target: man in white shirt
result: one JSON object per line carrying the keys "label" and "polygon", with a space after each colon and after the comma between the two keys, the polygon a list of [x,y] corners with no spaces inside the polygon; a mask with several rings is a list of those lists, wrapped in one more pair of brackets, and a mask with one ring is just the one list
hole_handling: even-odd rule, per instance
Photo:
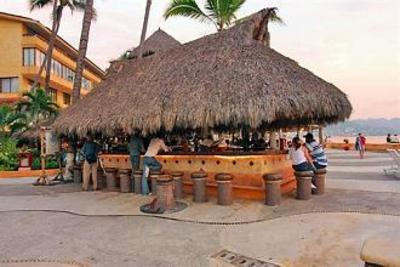
{"label": "man in white shirt", "polygon": [[153,138],[150,142],[150,143],[144,156],[143,166],[142,185],[142,194],[144,195],[148,195],[149,193],[148,178],[150,170],[161,170],[161,165],[155,158],[155,157],[161,150],[167,152],[171,150],[166,146],[164,141],[162,137],[156,137],[158,138]]}

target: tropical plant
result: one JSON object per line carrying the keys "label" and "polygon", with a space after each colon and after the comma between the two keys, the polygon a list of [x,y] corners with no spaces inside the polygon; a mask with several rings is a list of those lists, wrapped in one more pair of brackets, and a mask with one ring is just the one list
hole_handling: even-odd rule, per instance
{"label": "tropical plant", "polygon": [[44,69],[46,69],[46,72],[44,88],[47,90],[49,89],[49,85],[51,70],[52,55],[57,34],[59,30],[62,16],[64,8],[69,8],[72,14],[75,10],[82,11],[85,9],[86,0],[29,0],[31,11],[35,9],[40,9],[48,6],[53,4],[52,13],[52,26],[51,33],[47,50],[45,54],[45,58],[41,64],[39,71],[36,76],[33,84],[31,89],[37,89],[41,75]]}
{"label": "tropical plant", "polygon": [[17,141],[12,138],[8,136],[0,136],[0,171],[6,171],[15,170],[18,166],[18,156]]}
{"label": "tropical plant", "polygon": [[0,137],[9,135],[16,132],[23,130],[26,126],[26,118],[25,114],[18,112],[15,111],[11,106],[3,105],[4,106],[0,106]]}
{"label": "tropical plant", "polygon": [[73,87],[72,98],[72,103],[74,103],[80,99],[80,93],[82,85],[82,78],[84,66],[84,63],[87,51],[87,48],[89,40],[89,35],[92,21],[96,16],[94,8],[93,9],[94,0],[85,0],[85,4],[84,15],[82,25],[78,57],[76,65],[76,73]]}
{"label": "tropical plant", "polygon": [[233,22],[237,19],[236,16],[237,11],[242,7],[246,0],[206,0],[205,4],[204,11],[202,10],[196,2],[196,0],[172,0],[166,10],[164,14],[165,19],[175,16],[181,16],[188,17],[199,20],[202,22],[208,21],[214,24],[218,31],[220,31],[232,25]]}
{"label": "tropical plant", "polygon": [[25,98],[16,104],[16,111],[23,111],[26,115],[28,123],[29,121],[29,126],[35,126],[40,125],[41,122],[57,115],[59,106],[55,103],[53,103],[50,97],[46,95],[45,91],[42,89],[37,89],[36,91],[24,93],[23,95]]}

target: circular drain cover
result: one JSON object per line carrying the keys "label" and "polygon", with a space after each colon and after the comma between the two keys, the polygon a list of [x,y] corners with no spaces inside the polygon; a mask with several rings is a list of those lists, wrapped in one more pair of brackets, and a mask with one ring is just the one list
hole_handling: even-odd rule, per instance
{"label": "circular drain cover", "polygon": [[68,262],[69,261],[62,261],[42,260],[6,260],[4,261],[0,261],[0,267],[86,267],[87,265],[72,261]]}
{"label": "circular drain cover", "polygon": [[162,210],[155,208],[154,207],[153,203],[146,204],[140,207],[140,211],[144,213],[153,214],[168,214],[178,212],[184,209],[188,206],[187,204],[182,202],[176,201],[174,208],[166,210]]}

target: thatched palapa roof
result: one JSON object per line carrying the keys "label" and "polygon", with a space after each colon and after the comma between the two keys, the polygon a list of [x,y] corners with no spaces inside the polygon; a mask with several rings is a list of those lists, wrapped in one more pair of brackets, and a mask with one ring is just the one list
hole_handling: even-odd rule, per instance
{"label": "thatched palapa roof", "polygon": [[[148,56],[160,52],[165,51],[170,49],[181,45],[179,42],[167,33],[160,28],[156,31],[145,40],[142,45],[142,56]],[[112,61],[109,68],[107,70],[107,77],[119,72],[122,67],[120,66],[126,64],[129,60],[133,60],[137,59],[139,51],[139,46],[127,50],[125,53],[124,58]]]}
{"label": "thatched palapa roof", "polygon": [[97,89],[76,104],[65,110],[55,122],[54,127],[60,132],[75,132],[80,135],[99,131],[111,133],[116,129],[121,129],[129,133],[138,130],[145,134],[164,129],[168,131],[177,128],[216,128],[223,126],[232,128],[246,125],[252,128],[264,128],[291,127],[296,125],[331,123],[344,120],[350,116],[352,108],[347,96],[332,84],[325,81],[299,65],[291,59],[266,46],[267,42],[262,38],[255,38],[255,34],[262,33],[265,27],[264,22],[266,10],[262,10],[230,29],[213,34],[174,48],[137,60],[131,61],[117,74],[102,82]]}

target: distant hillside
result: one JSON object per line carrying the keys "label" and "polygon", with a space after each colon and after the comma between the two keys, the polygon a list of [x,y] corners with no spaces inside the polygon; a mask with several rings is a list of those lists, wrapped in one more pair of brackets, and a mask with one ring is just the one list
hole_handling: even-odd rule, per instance
{"label": "distant hillside", "polygon": [[329,136],[353,136],[360,132],[368,136],[381,136],[389,134],[387,133],[396,134],[400,134],[400,118],[396,118],[392,119],[367,119],[351,120],[343,123],[339,123],[335,125],[328,126],[325,133]]}

